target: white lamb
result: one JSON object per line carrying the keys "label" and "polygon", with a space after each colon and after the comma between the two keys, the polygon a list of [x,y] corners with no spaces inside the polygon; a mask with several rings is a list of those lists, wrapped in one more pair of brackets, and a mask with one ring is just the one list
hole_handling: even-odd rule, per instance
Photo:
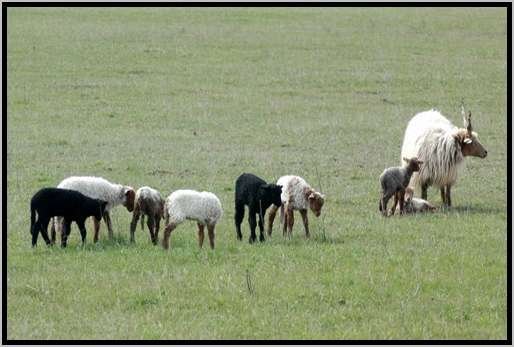
{"label": "white lamb", "polygon": [[198,229],[198,241],[201,249],[204,237],[204,228],[207,224],[210,246],[213,250],[215,235],[214,230],[216,224],[220,219],[223,213],[221,203],[217,196],[209,192],[199,192],[192,190],[176,190],[166,198],[164,210],[164,216],[166,219],[166,226],[164,230],[164,236],[162,242],[164,249],[169,249],[169,240],[171,232],[181,223],[187,219],[197,221]]}
{"label": "white lamb", "polygon": [[[306,237],[309,237],[309,233],[307,211],[310,208],[313,213],[318,217],[320,216],[322,207],[324,203],[325,195],[315,191],[302,177],[289,175],[280,177],[276,184],[282,186],[282,192],[281,196],[282,204],[280,207],[281,211],[281,221],[283,224],[283,233],[285,236],[287,230],[291,236],[294,219],[293,210],[299,210],[303,221]],[[278,207],[273,205],[269,214],[268,233],[270,236],[272,232],[273,223]]]}
{"label": "white lamb", "polygon": [[[134,206],[135,192],[132,187],[112,183],[101,177],[85,176],[71,176],[60,182],[57,188],[63,188],[77,191],[91,198],[100,199],[108,202],[103,217],[107,225],[110,240],[113,238],[113,234],[112,225],[109,212],[112,208],[120,204],[126,207],[129,212],[132,212]],[[94,224],[94,242],[98,242],[98,236],[100,225],[100,221],[93,218]],[[52,242],[55,242],[55,227],[52,225]],[[59,218],[58,225],[62,225]]]}

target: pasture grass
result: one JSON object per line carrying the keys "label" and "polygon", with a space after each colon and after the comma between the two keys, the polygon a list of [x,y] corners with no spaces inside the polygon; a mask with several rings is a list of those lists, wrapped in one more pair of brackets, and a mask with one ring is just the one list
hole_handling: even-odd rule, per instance
{"label": "pasture grass", "polygon": [[[506,339],[507,232],[506,109],[506,10],[495,8],[8,8],[7,55],[7,231],[7,339]],[[92,224],[88,222],[87,246],[81,248],[78,230],[74,226],[68,249],[47,248],[40,238],[37,248],[30,249],[29,200],[40,187],[54,186],[69,175],[95,175],[136,187],[148,185],[159,189],[164,196],[181,187],[212,191],[219,196],[225,211],[217,230],[215,250],[197,248],[195,223],[185,222],[172,234],[170,251],[151,245],[147,232],[137,231],[135,244],[128,243],[130,214],[120,206],[112,212],[115,240],[109,241],[103,224],[99,243],[92,244]],[[385,167],[399,165],[402,136],[408,121],[415,113],[435,106],[460,126],[460,100],[473,112],[473,124],[489,154],[486,159],[470,158],[453,192],[454,208],[427,215],[383,219],[378,212],[378,177]],[[271,181],[285,174],[298,174],[328,196],[321,218],[310,217],[312,238],[306,241],[298,214],[291,240],[284,239],[277,223],[272,237],[262,244],[250,245],[247,219],[243,224],[244,242],[237,242],[233,222],[234,181],[243,172],[251,172]],[[429,200],[440,206],[438,190],[429,189]]]}

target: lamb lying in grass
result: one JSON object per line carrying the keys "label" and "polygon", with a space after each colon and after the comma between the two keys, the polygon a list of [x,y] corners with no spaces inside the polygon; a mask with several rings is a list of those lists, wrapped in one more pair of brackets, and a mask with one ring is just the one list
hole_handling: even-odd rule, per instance
{"label": "lamb lying in grass", "polygon": [[83,245],[86,237],[85,219],[90,216],[100,219],[106,208],[107,202],[100,200],[90,198],[76,191],[66,189],[52,188],[43,188],[34,195],[31,200],[31,221],[32,247],[36,246],[39,233],[41,233],[47,245],[51,244],[47,231],[48,224],[51,218],[57,216],[61,216],[64,221],[64,227],[62,231],[61,245],[65,247],[70,231],[71,222],[75,221],[79,227]]}
{"label": "lamb lying in grass", "polygon": [[138,189],[135,196],[133,215],[130,227],[130,241],[134,243],[134,234],[138,220],[141,216],[141,228],[144,229],[144,216],[147,215],[147,225],[150,235],[151,240],[155,246],[158,241],[158,235],[160,227],[160,221],[164,213],[164,201],[158,191],[149,187],[145,186]]}
{"label": "lamb lying in grass", "polygon": [[[428,212],[434,212],[437,208],[426,200],[419,198],[415,198],[413,188],[407,187],[405,190],[404,213],[411,214],[411,213]],[[401,209],[397,205],[396,210],[398,211]],[[394,210],[392,210],[390,215],[394,214]],[[397,197],[394,198],[397,199]]]}
{"label": "lamb lying in grass", "polygon": [[199,247],[201,248],[203,244],[204,234],[204,227],[207,226],[211,250],[214,249],[215,233],[215,225],[220,219],[223,213],[221,203],[217,196],[209,192],[199,192],[192,190],[177,190],[171,194],[166,198],[164,210],[164,216],[166,220],[166,226],[164,230],[164,235],[162,243],[164,249],[169,249],[169,240],[171,232],[181,223],[187,219],[197,221],[198,229],[198,237]]}
{"label": "lamb lying in grass", "polygon": [[[324,201],[325,195],[316,191],[302,178],[298,176],[283,176],[278,179],[277,184],[282,186],[282,190],[281,199],[282,203],[281,207],[281,220],[283,223],[283,234],[286,235],[286,231],[291,235],[294,222],[293,210],[299,210],[303,221],[306,237],[310,236],[308,224],[307,210],[310,209],[314,213],[316,217],[320,216]],[[268,234],[271,235],[272,231],[273,223],[278,207],[273,205],[269,215]]]}
{"label": "lamb lying in grass", "polygon": [[399,202],[400,214],[404,214],[404,199],[405,191],[410,181],[413,172],[419,171],[422,163],[416,157],[410,158],[412,159],[402,158],[408,165],[405,167],[392,167],[384,170],[379,179],[382,188],[381,197],[379,203],[379,209],[385,217],[387,214],[387,204],[390,198],[394,196],[395,198],[392,211],[394,211],[398,202]]}

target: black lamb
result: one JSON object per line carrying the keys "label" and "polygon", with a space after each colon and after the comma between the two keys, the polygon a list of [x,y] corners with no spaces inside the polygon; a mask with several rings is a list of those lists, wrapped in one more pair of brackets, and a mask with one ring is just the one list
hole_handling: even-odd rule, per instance
{"label": "black lamb", "polygon": [[86,231],[84,223],[87,217],[93,216],[98,220],[100,220],[105,210],[107,203],[106,201],[90,198],[77,191],[58,188],[42,188],[31,198],[31,223],[32,247],[36,246],[40,231],[47,245],[51,245],[47,230],[48,225],[51,218],[57,216],[62,216],[64,219],[64,227],[62,234],[61,243],[62,247],[66,247],[67,238],[70,233],[71,222],[75,221],[80,229],[83,244],[85,243]]}
{"label": "black lamb", "polygon": [[282,186],[274,184],[268,184],[262,179],[252,174],[244,173],[237,178],[235,185],[235,223],[237,236],[238,240],[242,240],[241,225],[244,217],[245,205],[249,207],[249,215],[248,220],[251,232],[249,242],[252,243],[257,240],[255,231],[257,223],[256,220],[256,215],[259,215],[260,242],[264,241],[264,226],[263,222],[265,213],[269,206],[273,204],[277,206],[281,206],[281,198]]}

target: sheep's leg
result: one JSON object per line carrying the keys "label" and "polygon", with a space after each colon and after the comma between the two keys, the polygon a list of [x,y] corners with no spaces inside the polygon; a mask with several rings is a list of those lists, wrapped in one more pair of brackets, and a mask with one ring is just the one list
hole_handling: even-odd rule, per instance
{"label": "sheep's leg", "polygon": [[290,238],[292,235],[292,230],[294,223],[294,213],[293,209],[289,209],[287,212],[288,214],[288,218],[287,216],[288,222],[288,232]]}
{"label": "sheep's leg", "polygon": [[61,247],[65,248],[67,244],[67,240],[71,230],[71,221],[64,219],[63,226],[61,233]]}
{"label": "sheep's leg", "polygon": [[34,247],[37,245],[37,241],[41,226],[40,227],[40,223],[39,218],[38,218],[32,227],[32,247]]}
{"label": "sheep's leg", "polygon": [[214,249],[215,243],[215,233],[214,228],[215,230],[215,224],[208,224],[207,227],[208,231],[209,241],[211,249]]}
{"label": "sheep's leg", "polygon": [[198,227],[198,239],[199,247],[202,248],[204,239],[204,227],[206,226],[200,223],[197,223]]}
{"label": "sheep's leg", "polygon": [[235,209],[235,217],[236,235],[238,240],[242,240],[241,225],[242,222],[244,218],[244,214],[245,210],[244,208],[244,204],[240,203],[241,202],[236,202]]}
{"label": "sheep's leg", "polygon": [[[94,229],[94,242],[95,244],[98,240],[99,236],[100,225],[100,221],[93,217]],[[61,236],[62,234],[62,229],[61,231]],[[62,236],[61,237],[62,239]]]}
{"label": "sheep's leg", "polygon": [[108,230],[109,240],[112,240],[113,238],[113,232],[112,225],[109,212],[107,211],[105,211],[103,215],[103,217],[107,225]]}
{"label": "sheep's leg", "polygon": [[162,241],[162,245],[165,250],[167,250],[169,247],[169,241],[171,232],[175,229],[177,225],[173,223],[168,223],[170,224],[167,224],[164,230],[164,236]]}
{"label": "sheep's leg", "polygon": [[286,237],[287,235],[287,226],[289,222],[289,209],[282,206],[281,207],[281,215],[283,215],[283,236]]}
{"label": "sheep's leg", "polygon": [[395,213],[397,205],[398,205],[399,198],[399,194],[398,192],[394,194],[393,206],[392,206],[390,215],[392,216]]}
{"label": "sheep's leg", "polygon": [[260,232],[259,240],[260,242],[264,242],[265,240],[264,231],[264,227],[263,216],[260,212],[259,215],[258,224]]}
{"label": "sheep's leg", "polygon": [[139,211],[138,209],[134,209],[133,215],[132,218],[130,225],[130,242],[135,242],[135,236],[134,236],[138,221],[140,217]]}
{"label": "sheep's leg", "polygon": [[451,187],[452,186],[448,185],[446,187],[446,205],[447,207],[451,207]]}
{"label": "sheep's leg", "polygon": [[256,241],[256,234],[255,230],[257,225],[256,217],[256,213],[252,213],[252,211],[250,211],[248,220],[249,222],[250,230],[251,232],[249,240],[249,243],[252,243]]}
{"label": "sheep's leg", "polygon": [[82,221],[76,221],[77,224],[79,228],[81,235],[82,242],[82,246],[84,246],[86,242],[86,233],[87,235],[86,229],[84,224],[84,220],[80,220]]}
{"label": "sheep's leg", "polygon": [[56,236],[56,227],[55,225],[57,221],[57,217],[53,217],[52,219],[51,217],[51,227],[50,234],[51,244],[53,245],[55,244]]}
{"label": "sheep's leg", "polygon": [[304,226],[306,235],[306,238],[309,238],[310,236],[308,224],[308,221],[307,210],[303,209],[299,211],[300,212]]}
{"label": "sheep's leg", "polygon": [[147,221],[147,225],[149,232],[152,243],[155,239],[154,230],[155,225],[154,221],[154,217],[152,216],[148,216]]}
{"label": "sheep's leg", "polygon": [[441,199],[444,206],[446,203],[446,199],[445,188],[443,185],[440,189]]}
{"label": "sheep's leg", "polygon": [[272,205],[270,209],[270,210],[268,218],[268,235],[271,236],[272,234],[272,230],[274,219],[275,219],[278,208],[277,206],[273,205]]}
{"label": "sheep's leg", "polygon": [[155,219],[156,220],[154,232],[154,244],[155,246],[158,242],[158,236],[160,228],[160,222],[161,218],[160,216],[156,216]]}

